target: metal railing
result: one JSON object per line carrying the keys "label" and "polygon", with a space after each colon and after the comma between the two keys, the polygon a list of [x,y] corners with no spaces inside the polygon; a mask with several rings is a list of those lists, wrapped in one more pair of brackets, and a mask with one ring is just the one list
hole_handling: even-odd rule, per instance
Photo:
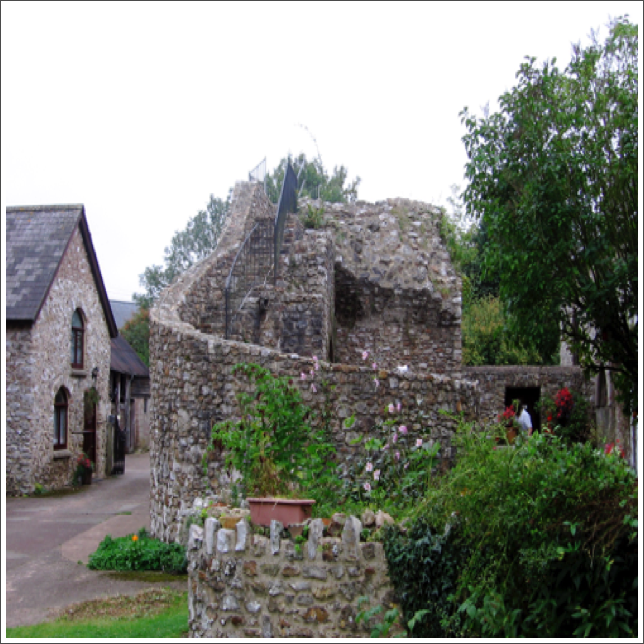
{"label": "metal railing", "polygon": [[267,177],[266,164],[266,158],[264,158],[257,166],[250,171],[248,177],[249,181],[263,183],[264,189],[265,194],[267,194],[266,177]]}
{"label": "metal railing", "polygon": [[226,318],[225,335],[226,339],[230,338],[233,325],[240,313],[246,300],[254,288],[266,280],[273,266],[271,257],[274,246],[274,225],[272,220],[266,219],[258,221],[246,238],[235,257],[225,285],[225,314]]}
{"label": "metal railing", "polygon": [[272,268],[275,282],[277,278],[278,264],[282,245],[287,214],[297,212],[297,178],[290,162],[286,170],[274,222],[270,219],[259,220],[246,237],[235,257],[225,284],[225,338],[229,339],[232,333],[234,323],[239,317],[244,305],[252,290],[266,281]]}
{"label": "metal railing", "polygon": [[296,212],[297,206],[297,178],[293,169],[289,161],[289,163],[286,170],[278,204],[275,222],[274,245],[274,279],[276,282],[277,276],[278,262],[283,240],[284,230],[287,214]]}

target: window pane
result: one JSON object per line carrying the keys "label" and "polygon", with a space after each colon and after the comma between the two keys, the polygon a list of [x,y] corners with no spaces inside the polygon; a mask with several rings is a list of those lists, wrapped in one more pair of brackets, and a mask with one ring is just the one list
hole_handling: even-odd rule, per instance
{"label": "window pane", "polygon": [[75,328],[82,329],[83,325],[82,318],[78,310],[76,310],[73,315],[72,322],[72,327]]}

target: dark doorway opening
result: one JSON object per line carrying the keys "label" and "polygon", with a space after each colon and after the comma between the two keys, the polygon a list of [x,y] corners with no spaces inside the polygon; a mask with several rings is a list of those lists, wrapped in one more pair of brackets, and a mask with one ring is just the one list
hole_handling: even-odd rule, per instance
{"label": "dark doorway opening", "polygon": [[520,400],[527,406],[527,410],[531,418],[532,422],[533,430],[540,430],[541,426],[540,409],[539,401],[540,399],[540,387],[506,387],[504,404],[506,408],[511,405],[514,400]]}

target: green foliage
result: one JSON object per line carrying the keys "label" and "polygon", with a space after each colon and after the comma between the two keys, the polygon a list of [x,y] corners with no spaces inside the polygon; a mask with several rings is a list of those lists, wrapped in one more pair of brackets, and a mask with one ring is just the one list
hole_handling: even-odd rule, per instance
{"label": "green foliage", "polygon": [[309,494],[318,501],[332,498],[338,483],[332,472],[333,463],[330,459],[336,449],[327,441],[324,430],[315,430],[309,425],[310,409],[303,404],[300,392],[288,377],[275,377],[266,369],[255,364],[237,364],[233,369],[233,373],[241,372],[248,380],[252,394],[238,392],[238,399],[241,410],[241,418],[218,423],[213,428],[211,442],[204,456],[204,470],[207,466],[208,452],[221,446],[227,451],[225,464],[238,470],[242,475],[242,483],[246,496],[259,495],[288,495],[296,492]]}
{"label": "green foliage", "polygon": [[206,210],[202,210],[189,220],[184,230],[175,232],[170,245],[165,248],[164,266],[158,265],[147,267],[139,277],[140,285],[146,290],[143,295],[133,293],[133,298],[142,308],[149,309],[154,303],[163,289],[167,286],[180,274],[201,259],[209,255],[217,246],[223,226],[228,215],[230,207],[230,193],[225,201],[211,195]]}
{"label": "green foliage", "polygon": [[[393,517],[402,517],[422,499],[432,482],[432,476],[437,464],[441,442],[410,436],[407,426],[401,424],[402,407],[398,408],[392,403],[387,407],[388,418],[383,422],[378,422],[370,429],[368,437],[359,437],[350,443],[355,445],[364,441],[362,455],[348,462],[340,500],[352,508],[369,507],[386,511]],[[414,412],[405,412],[406,422],[425,427],[429,434],[429,421],[421,409]],[[349,428],[356,422],[353,416],[345,420],[345,428]]]}
{"label": "green foliage", "polygon": [[130,320],[128,320],[120,331],[121,334],[134,350],[147,367],[149,365],[149,341],[150,329],[149,310],[145,308],[141,308]]}
{"label": "green foliage", "polygon": [[[540,354],[537,346],[529,340],[525,341],[516,340],[508,331],[506,319],[501,301],[498,297],[483,297],[471,302],[463,308],[462,321],[463,365],[508,365],[553,363],[558,356],[558,352],[546,359]],[[552,349],[558,349],[557,342]]]}
{"label": "green foliage", "polygon": [[306,196],[315,199],[319,198],[327,202],[354,202],[357,198],[357,191],[360,180],[359,176],[347,185],[348,170],[343,166],[335,166],[330,178],[319,155],[310,161],[307,160],[306,155],[302,153],[294,159],[290,156],[281,160],[273,172],[267,174],[266,180],[267,192],[270,200],[274,203],[278,202],[281,188],[288,163],[291,162],[298,177],[298,197]]}
{"label": "green foliage", "polygon": [[454,531],[449,529],[437,534],[426,519],[420,518],[403,538],[396,528],[391,526],[385,532],[384,548],[388,564],[389,573],[406,616],[413,616],[407,623],[411,636],[439,638],[450,636],[449,632],[441,624],[441,620],[446,619],[453,614],[454,608],[450,595],[456,591],[459,571],[468,553],[467,547],[454,540]]}
{"label": "green foliage", "polygon": [[[518,437],[514,448],[499,448],[489,436],[496,428],[474,431],[473,426],[461,423],[455,439],[459,453],[458,463],[420,505],[410,550],[419,550],[419,559],[405,559],[403,542],[387,548],[394,564],[413,571],[424,566],[419,560],[439,543],[451,567],[423,585],[410,573],[396,573],[392,575],[406,615],[415,610],[431,610],[415,621],[412,633],[420,637],[430,632],[438,618],[444,633],[460,636],[501,637],[633,636],[637,631],[637,488],[635,475],[619,456],[594,449],[590,443],[565,446],[557,436],[537,435],[525,441]],[[447,525],[451,526],[447,540],[439,541]],[[426,551],[417,545],[425,531]]]}
{"label": "green foliage", "polygon": [[581,365],[594,372],[602,365],[612,365],[617,388],[625,399],[627,413],[636,403],[635,391],[638,380],[638,338],[636,317],[638,310],[638,27],[619,17],[611,23],[609,36],[603,45],[594,38],[588,49],[575,48],[572,60],[562,72],[552,60],[537,68],[534,57],[522,65],[517,75],[519,84],[499,98],[500,112],[476,118],[465,109],[461,116],[468,132],[463,138],[469,160],[465,173],[470,182],[464,194],[468,214],[482,218],[487,228],[486,268],[501,275],[500,295],[510,314],[508,321],[512,329],[540,345],[559,327]]}
{"label": "green foliage", "polygon": [[[400,613],[397,606],[385,612],[381,621],[375,621],[376,616],[380,615],[384,609],[380,604],[375,606],[361,611],[356,615],[355,621],[358,626],[362,621],[371,628],[370,638],[388,638],[393,627],[397,632],[396,637],[406,637],[406,632],[401,628],[399,623]],[[363,596],[358,599],[358,610],[364,605],[369,603],[369,597]]]}
{"label": "green foliage", "polygon": [[308,229],[312,228],[315,229],[320,228],[323,224],[324,208],[316,209],[311,204],[307,204],[307,210],[306,214],[301,217],[304,227]]}
{"label": "green foliage", "polygon": [[[586,442],[592,438],[592,426],[590,418],[588,401],[578,393],[573,390],[572,395],[574,403],[570,414],[559,416],[557,412],[557,407],[554,400],[546,394],[541,399],[542,412],[541,416],[547,429],[549,429],[565,443],[569,444],[579,442]],[[595,443],[594,447],[601,447]]]}
{"label": "green foliage", "polygon": [[88,568],[95,570],[114,570],[118,571],[137,570],[157,570],[175,573],[185,573],[187,569],[187,561],[185,548],[177,543],[168,544],[149,537],[144,527],[135,535],[129,535],[125,537],[113,538],[108,534],[100,544],[96,551],[89,556]]}

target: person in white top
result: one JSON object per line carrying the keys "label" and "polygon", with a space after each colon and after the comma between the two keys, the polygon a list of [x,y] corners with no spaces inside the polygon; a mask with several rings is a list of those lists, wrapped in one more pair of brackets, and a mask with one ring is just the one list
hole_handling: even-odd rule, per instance
{"label": "person in white top", "polygon": [[522,401],[519,406],[520,412],[518,417],[518,421],[522,432],[527,432],[528,436],[531,436],[533,430],[531,418],[528,412],[525,404]]}

